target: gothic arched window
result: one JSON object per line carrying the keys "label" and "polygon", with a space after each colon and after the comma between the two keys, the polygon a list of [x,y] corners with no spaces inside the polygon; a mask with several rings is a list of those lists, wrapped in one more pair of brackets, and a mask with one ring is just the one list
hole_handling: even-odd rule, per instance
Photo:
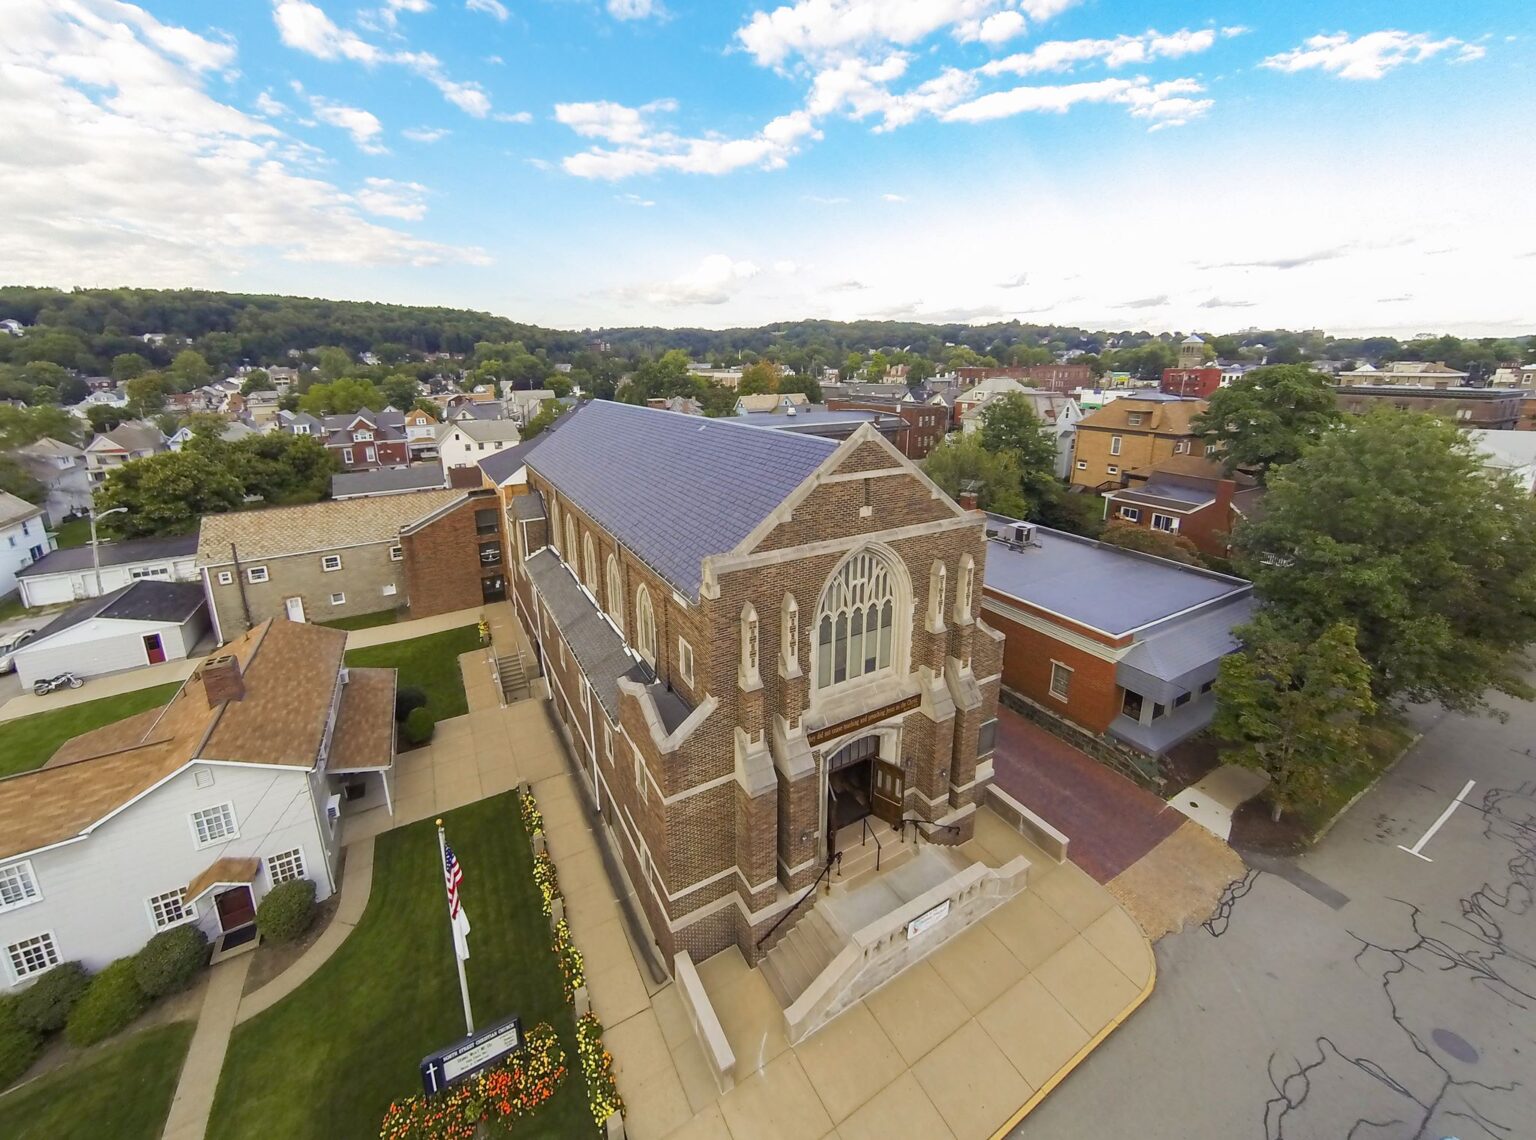
{"label": "gothic arched window", "polygon": [[889,668],[892,662],[896,612],[896,581],[886,560],[873,550],[864,550],[849,558],[830,580],[823,593],[817,616],[816,686],[822,688],[852,680]]}
{"label": "gothic arched window", "polygon": [[582,579],[588,590],[596,597],[598,582],[598,565],[595,547],[591,534],[584,535],[583,546],[583,570]]}
{"label": "gothic arched window", "polygon": [[644,659],[654,667],[657,659],[657,637],[654,611],[648,589],[643,584],[637,589],[635,647]]}
{"label": "gothic arched window", "polygon": [[617,558],[611,554],[607,560],[606,579],[606,594],[607,610],[614,623],[622,631],[624,627],[624,604],[622,578]]}

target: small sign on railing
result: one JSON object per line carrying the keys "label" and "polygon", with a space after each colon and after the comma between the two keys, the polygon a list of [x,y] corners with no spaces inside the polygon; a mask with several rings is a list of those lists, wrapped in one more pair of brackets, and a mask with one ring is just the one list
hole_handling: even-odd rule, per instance
{"label": "small sign on railing", "polygon": [[949,899],[945,899],[939,904],[909,921],[906,927],[906,935],[909,940],[919,936],[940,923],[949,914],[951,903]]}

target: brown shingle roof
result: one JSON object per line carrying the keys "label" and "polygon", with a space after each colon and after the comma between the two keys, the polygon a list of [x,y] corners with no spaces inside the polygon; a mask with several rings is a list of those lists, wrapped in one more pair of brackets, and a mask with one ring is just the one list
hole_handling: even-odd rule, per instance
{"label": "brown shingle roof", "polygon": [[240,662],[245,690],[243,698],[209,707],[201,666],[163,710],[152,710],[66,741],[42,768],[0,780],[0,859],[76,837],[195,758],[306,768],[315,763],[323,740],[347,635],[342,631],[278,619],[259,625],[224,648]]}
{"label": "brown shingle roof", "polygon": [[234,542],[243,561],[391,540],[401,527],[425,516],[462,497],[465,492],[453,489],[433,489],[409,493],[204,516],[200,526],[197,559],[198,568],[230,564],[230,545]]}
{"label": "brown shingle roof", "polygon": [[253,881],[260,867],[260,860],[256,858],[243,858],[225,857],[217,860],[192,880],[186,888],[186,900],[189,904],[215,885],[249,883]]}
{"label": "brown shingle roof", "polygon": [[327,771],[338,772],[388,768],[393,763],[395,734],[394,709],[396,685],[396,669],[349,668],[347,684],[343,687],[327,765]]}
{"label": "brown shingle roof", "polygon": [[[1207,401],[1191,399],[1149,399],[1126,396],[1114,400],[1083,418],[1078,425],[1078,429],[1127,429],[1170,435],[1192,435],[1191,421],[1206,409]],[[1142,413],[1145,417],[1141,424],[1131,427],[1128,417],[1132,413]]]}

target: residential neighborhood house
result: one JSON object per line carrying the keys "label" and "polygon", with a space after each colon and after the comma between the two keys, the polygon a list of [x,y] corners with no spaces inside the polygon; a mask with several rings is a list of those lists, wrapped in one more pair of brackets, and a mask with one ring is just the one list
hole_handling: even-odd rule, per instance
{"label": "residential neighborhood house", "polygon": [[42,505],[49,525],[57,527],[67,518],[89,511],[93,501],[93,489],[83,449],[47,436],[16,449],[13,455],[26,473],[43,486],[46,496]]}
{"label": "residential neighborhood house", "polygon": [[81,603],[54,618],[13,655],[23,688],[38,680],[69,671],[84,677],[187,658],[208,629],[206,601],[200,584],[141,580]]}
{"label": "residential neighborhood house", "polygon": [[196,567],[197,535],[191,535],[98,542],[97,551],[102,588],[97,588],[97,569],[89,546],[53,550],[21,571],[19,578],[21,602],[28,607],[52,605],[94,597],[139,580],[195,582],[200,580]]}
{"label": "residential neighborhood house", "polygon": [[1149,391],[1141,391],[1115,399],[1098,410],[1087,413],[1077,422],[1071,478],[1073,485],[1094,488],[1122,485],[1128,470],[1149,468],[1178,455],[1204,455],[1207,447],[1190,424],[1207,406],[1206,402]]}
{"label": "residential neighborhood house", "polygon": [[1241,519],[1259,509],[1265,491],[1250,477],[1237,472],[1228,477],[1219,464],[1202,455],[1176,455],[1148,469],[1128,470],[1124,487],[1105,494],[1105,522],[1132,525],[1144,530],[1180,535],[1190,540],[1201,553],[1216,558],[1227,558],[1232,554],[1231,537]]}
{"label": "residential neighborhood house", "polygon": [[110,431],[96,435],[85,447],[86,468],[93,486],[102,483],[111,470],[131,460],[143,458],[165,451],[167,447],[165,439],[157,426],[148,422],[132,421],[120,425]]}

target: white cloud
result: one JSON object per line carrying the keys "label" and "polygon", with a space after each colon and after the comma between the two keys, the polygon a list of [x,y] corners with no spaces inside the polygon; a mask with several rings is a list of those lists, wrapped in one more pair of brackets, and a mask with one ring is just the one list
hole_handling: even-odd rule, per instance
{"label": "white cloud", "polygon": [[883,200],[890,203],[904,203],[908,201],[907,197],[899,194],[887,192],[881,195]]}
{"label": "white cloud", "polygon": [[612,180],[669,170],[687,173],[720,174],[751,166],[770,169],[782,167],[805,138],[820,137],[809,115],[800,110],[771,120],[755,135],[747,138],[687,137],[657,129],[650,120],[655,113],[675,111],[677,104],[672,100],[658,100],[637,108],[606,101],[555,105],[555,118],[579,135],[615,144],[613,149],[598,147],[563,159],[562,166],[570,174],[583,178]]}
{"label": "white cloud", "polygon": [[805,201],[815,204],[822,205],[839,205],[846,204],[851,200],[846,197],[838,196],[826,196],[807,194],[802,196]]}
{"label": "white cloud", "polygon": [[1423,34],[1412,34],[1397,30],[1383,30],[1352,38],[1346,33],[1312,36],[1300,47],[1268,57],[1261,66],[1288,73],[1318,69],[1351,80],[1376,80],[1403,65],[1420,63],[1447,52],[1455,52],[1454,62],[1470,62],[1484,57],[1485,48],[1453,38],[1433,39]]}
{"label": "white cloud", "polygon": [[1147,63],[1157,59],[1176,58],[1209,50],[1218,39],[1215,29],[1181,30],[1167,35],[1152,31],[1137,36],[1123,35],[1110,39],[1083,39],[1068,41],[1047,41],[1030,50],[984,64],[979,71],[988,76],[1007,74],[1023,75],[1070,71],[1079,63],[1100,61],[1110,68]]}
{"label": "white cloud", "polygon": [[837,57],[881,45],[912,45],[939,31],[960,25],[976,26],[1003,7],[1003,0],[798,0],[793,4],[779,7],[770,12],[758,10],[737,34],[738,41],[762,66],[779,66],[795,55],[813,58]]}
{"label": "white cloud", "polygon": [[369,22],[387,29],[395,28],[400,12],[420,14],[433,10],[431,0],[384,0],[383,7],[372,12],[362,14]]}
{"label": "white cloud", "polygon": [[286,116],[289,112],[289,108],[283,103],[264,91],[258,94],[255,105],[258,112],[263,115],[274,118]]}
{"label": "white cloud", "polygon": [[662,5],[656,0],[607,0],[607,9],[610,15],[619,20],[642,20],[665,14]]}
{"label": "white cloud", "polygon": [[1005,10],[994,14],[981,21],[974,38],[989,45],[1005,42],[1024,33],[1027,25],[1024,15],[1014,10]]}
{"label": "white cloud", "polygon": [[701,305],[713,306],[723,304],[733,299],[744,284],[760,273],[760,267],[750,260],[738,260],[719,253],[706,256],[692,271],[670,281],[618,290],[620,296],[642,299],[652,304],[670,307]]}
{"label": "white cloud", "polygon": [[506,21],[510,15],[506,6],[499,0],[465,0],[465,10],[487,14],[499,21]]}
{"label": "white cloud", "polygon": [[205,85],[210,66],[231,67],[234,55],[196,48],[191,33],[114,0],[8,0],[5,37],[0,37],[0,175],[10,224],[0,236],[0,262],[8,279],[72,285],[232,285],[253,268],[268,273],[285,262],[424,265],[488,260],[482,250],[441,246],[363,217],[357,198],[312,172],[314,152],[270,123],[212,97]]}
{"label": "white cloud", "polygon": [[643,198],[639,195],[627,193],[626,194],[616,195],[615,199],[624,203],[644,208],[650,208],[656,205],[655,201]]}
{"label": "white cloud", "polygon": [[415,127],[402,130],[401,135],[411,141],[422,143],[434,143],[448,136],[452,132],[442,128]]}
{"label": "white cloud", "polygon": [[383,128],[378,118],[368,111],[338,103],[316,96],[310,96],[309,100],[312,112],[319,121],[343,130],[350,134],[355,145],[366,154],[388,154],[387,148],[379,141]]}
{"label": "white cloud", "polygon": [[639,107],[631,107],[613,102],[603,101],[557,104],[554,109],[556,121],[570,128],[579,135],[615,143],[639,143],[653,133],[647,119],[655,113],[676,111],[676,100],[660,99]]}
{"label": "white cloud", "polygon": [[369,177],[365,180],[364,188],[353,195],[362,208],[371,214],[411,221],[420,220],[426,212],[425,196],[428,188],[416,182],[401,182],[384,178]]}
{"label": "white cloud", "polygon": [[[491,112],[491,101],[477,82],[453,80],[444,73],[440,61],[430,53],[384,50],[358,36],[355,32],[340,27],[321,9],[307,0],[272,0],[274,20],[283,44],[326,61],[348,60],[366,65],[393,64],[406,67],[436,87],[445,99],[470,115],[483,118]],[[401,5],[392,1],[392,7],[412,11],[426,10],[409,6],[421,0],[407,0]]]}
{"label": "white cloud", "polygon": [[1188,96],[1203,91],[1203,87],[1193,79],[1178,79],[1154,84],[1143,76],[1130,79],[1113,78],[1072,84],[1024,86],[989,94],[952,108],[940,116],[947,121],[982,122],[1025,113],[1064,113],[1080,104],[1115,104],[1127,106],[1132,116],[1150,121],[1153,129],[1182,125],[1204,114],[1213,103],[1208,99],[1193,99]]}
{"label": "white cloud", "polygon": [[795,274],[799,271],[800,267],[796,261],[785,259],[774,262],[772,267],[775,273],[786,276],[791,276]]}
{"label": "white cloud", "polygon": [[533,122],[534,118],[531,112],[523,111],[514,113],[508,112],[502,112],[496,113],[491,116],[495,121],[516,124],[528,124]]}

